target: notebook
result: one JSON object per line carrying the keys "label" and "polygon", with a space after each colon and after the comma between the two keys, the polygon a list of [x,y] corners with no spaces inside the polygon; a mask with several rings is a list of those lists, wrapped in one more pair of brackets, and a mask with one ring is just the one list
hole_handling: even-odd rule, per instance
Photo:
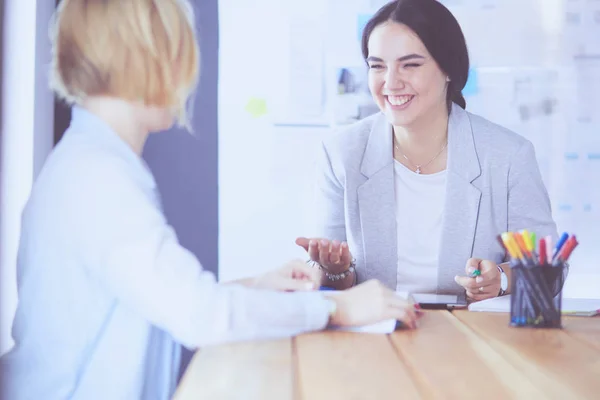
{"label": "notebook", "polygon": [[[570,316],[591,316],[600,315],[600,299],[567,298],[562,298],[562,314]],[[470,304],[467,308],[471,311],[488,312],[510,312],[510,295],[493,298]]]}

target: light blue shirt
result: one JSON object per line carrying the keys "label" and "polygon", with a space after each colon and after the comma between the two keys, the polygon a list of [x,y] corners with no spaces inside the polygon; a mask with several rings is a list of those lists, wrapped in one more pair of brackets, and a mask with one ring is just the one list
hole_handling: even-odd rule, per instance
{"label": "light blue shirt", "polygon": [[13,400],[94,399],[169,399],[174,392],[179,369],[181,344],[191,349],[231,341],[281,337],[324,328],[328,319],[328,303],[320,293],[283,293],[253,290],[236,285],[217,284],[213,275],[203,270],[197,259],[179,244],[175,234],[162,213],[154,179],[141,158],[100,119],[83,109],[74,107],[71,125],[49,158],[34,186],[23,216],[17,271],[19,301],[13,327],[14,348],[1,359],[4,398]]}

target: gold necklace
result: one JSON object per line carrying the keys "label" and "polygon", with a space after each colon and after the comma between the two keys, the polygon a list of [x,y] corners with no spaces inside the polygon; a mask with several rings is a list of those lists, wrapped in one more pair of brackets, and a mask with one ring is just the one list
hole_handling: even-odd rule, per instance
{"label": "gold necklace", "polygon": [[415,171],[413,171],[417,174],[421,174],[421,168],[426,167],[434,161],[444,150],[447,146],[448,142],[447,140],[444,145],[438,153],[431,159],[430,159],[427,163],[418,165],[413,163],[399,148],[394,134],[393,136],[393,140],[394,146],[395,148],[402,157],[410,164],[415,167]]}

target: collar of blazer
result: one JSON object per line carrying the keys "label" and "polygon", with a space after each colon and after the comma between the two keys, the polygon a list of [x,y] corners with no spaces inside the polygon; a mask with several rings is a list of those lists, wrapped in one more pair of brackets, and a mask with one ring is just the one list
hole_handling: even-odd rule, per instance
{"label": "collar of blazer", "polygon": [[[458,105],[453,104],[449,118],[448,131],[448,153],[447,170],[462,177],[470,183],[481,174],[481,169],[475,146],[469,114]],[[361,166],[361,172],[368,178],[393,162],[391,127],[384,114],[380,113],[376,118],[372,126]]]}

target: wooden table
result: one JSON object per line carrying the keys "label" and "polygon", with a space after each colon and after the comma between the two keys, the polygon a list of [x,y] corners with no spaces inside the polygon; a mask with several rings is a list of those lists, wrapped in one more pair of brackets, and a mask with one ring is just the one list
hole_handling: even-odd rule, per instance
{"label": "wooden table", "polygon": [[174,400],[203,399],[256,399],[265,400],[308,399],[312,400],[353,399],[416,399],[420,398],[475,399],[600,399],[600,318],[569,317],[563,319],[564,330],[509,328],[507,314],[432,311],[425,313],[417,330],[396,332],[391,335],[325,332],[302,335],[293,339],[233,344],[204,349],[195,355],[175,395]]}

